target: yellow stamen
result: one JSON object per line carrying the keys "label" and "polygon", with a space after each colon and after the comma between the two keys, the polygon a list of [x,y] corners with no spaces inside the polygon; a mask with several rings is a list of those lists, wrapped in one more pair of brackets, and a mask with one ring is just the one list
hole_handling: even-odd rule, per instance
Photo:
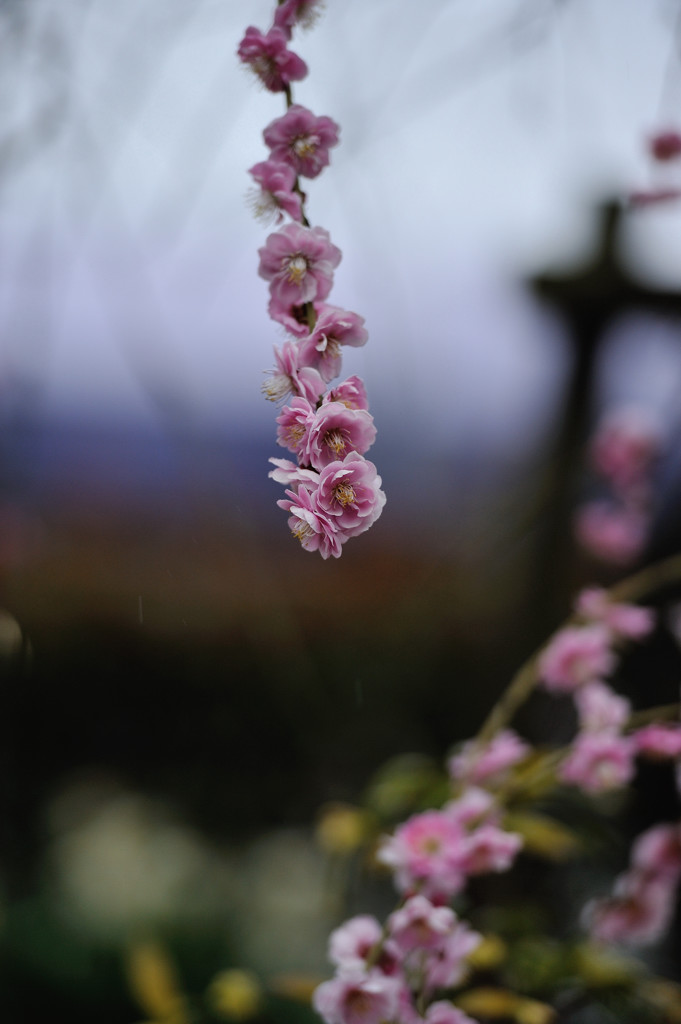
{"label": "yellow stamen", "polygon": [[324,439],[327,446],[338,456],[342,455],[345,451],[346,447],[346,439],[343,431],[336,429],[327,433]]}
{"label": "yellow stamen", "polygon": [[273,374],[261,384],[261,390],[267,400],[274,402],[279,402],[286,398],[294,389],[293,383],[290,377],[284,374]]}
{"label": "yellow stamen", "polygon": [[345,482],[340,482],[334,489],[334,496],[341,505],[346,506],[354,502],[356,497],[355,491],[351,485]]}
{"label": "yellow stamen", "polygon": [[304,437],[305,431],[304,425],[294,424],[289,426],[285,432],[284,437],[288,447],[292,447],[297,448]]}
{"label": "yellow stamen", "polygon": [[309,136],[302,136],[295,139],[292,147],[298,157],[305,158],[315,153],[316,145],[314,138]]}
{"label": "yellow stamen", "polygon": [[298,525],[294,528],[292,528],[292,533],[301,543],[308,537],[314,537],[314,531],[310,525],[304,520],[300,520]]}
{"label": "yellow stamen", "polygon": [[264,55],[260,55],[248,62],[249,69],[262,81],[268,79],[272,74],[278,70],[274,61],[270,58]]}
{"label": "yellow stamen", "polygon": [[299,285],[302,281],[308,268],[306,259],[302,255],[297,254],[289,261],[287,266],[289,282]]}

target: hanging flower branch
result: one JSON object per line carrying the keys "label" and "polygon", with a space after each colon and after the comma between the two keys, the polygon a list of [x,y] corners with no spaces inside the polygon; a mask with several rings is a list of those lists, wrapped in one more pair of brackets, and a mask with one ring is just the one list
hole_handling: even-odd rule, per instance
{"label": "hanging flower branch", "polygon": [[288,110],[265,128],[263,135],[270,157],[249,169],[256,186],[251,196],[254,212],[262,219],[281,224],[287,216],[291,221],[269,235],[260,251],[259,275],[269,283],[269,316],[291,335],[280,348],[274,346],[275,364],[261,390],[270,401],[285,403],[277,419],[277,443],[295,456],[295,460],[272,458],[270,477],[287,488],[278,505],[289,514],[288,527],[306,550],[319,552],[323,558],[340,556],[345,541],[366,531],[380,515],[386,500],[375,465],[364,457],[377,434],[363,381],[355,375],[333,387],[328,386],[341,372],[343,346],[362,347],[369,337],[362,316],[327,303],[341,254],[324,228],[310,225],[305,207],[307,197],[300,185],[301,178],[315,179],[330,162],[330,149],[338,143],[339,127],[329,116],[317,116],[292,100],[291,84],[307,76],[307,66],[288,46],[295,27],[309,25],[320,10],[319,0],[283,0],[275,10],[273,23],[266,35],[251,25],[237,49],[241,60],[269,91],[284,93]]}

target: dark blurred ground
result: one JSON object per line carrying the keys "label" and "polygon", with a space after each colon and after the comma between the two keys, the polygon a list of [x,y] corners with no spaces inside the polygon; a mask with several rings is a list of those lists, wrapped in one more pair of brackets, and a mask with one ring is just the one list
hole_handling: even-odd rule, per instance
{"label": "dark blurred ground", "polygon": [[[538,564],[543,514],[536,511],[536,467],[467,477],[468,487],[453,487],[467,475],[461,467],[430,467],[442,490],[411,492],[402,459],[384,451],[382,464],[389,502],[381,522],[328,563],[299,549],[274,503],[278,491],[263,473],[271,442],[218,437],[204,443],[99,426],[54,424],[24,429],[5,449],[10,487],[2,510],[5,527],[2,605],[23,640],[2,662],[4,973],[5,1020],[131,1021],[140,1016],[127,995],[120,960],[132,928],[164,935],[180,952],[184,982],[199,989],[224,965],[324,971],[324,935],[338,910],[324,910],[324,890],[308,832],[320,806],[331,800],[357,801],[372,774],[389,758],[413,750],[440,760],[452,743],[473,734],[513,671],[555,624],[554,607],[567,614],[573,592],[596,568],[573,553],[567,577]],[[633,656],[625,685],[640,706],[674,699],[679,659],[667,634],[660,636],[653,659]],[[541,702],[520,721],[533,738],[560,739],[569,725]],[[671,784],[653,780],[657,796],[634,814],[630,828],[644,827],[675,804]],[[301,934],[294,949],[286,936],[287,913]]]}

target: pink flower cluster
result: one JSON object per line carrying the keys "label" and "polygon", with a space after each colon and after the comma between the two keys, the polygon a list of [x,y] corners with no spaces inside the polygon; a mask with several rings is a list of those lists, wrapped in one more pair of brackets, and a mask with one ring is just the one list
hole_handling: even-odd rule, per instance
{"label": "pink flower cluster", "polygon": [[[444,995],[467,979],[467,960],[483,938],[455,913],[447,902],[464,888],[469,877],[508,870],[522,846],[521,836],[504,830],[493,794],[471,785],[440,810],[434,809],[412,816],[383,841],[376,858],[393,869],[396,886],[405,895],[402,903],[387,919],[384,927],[372,916],[362,915],[348,921],[331,934],[329,955],[338,970],[335,977],[316,988],[313,1004],[327,1024],[377,1024],[387,1021],[403,1024],[475,1024]],[[512,742],[507,734],[500,744],[490,744],[494,778],[527,749],[517,736]]]}
{"label": "pink flower cluster", "polygon": [[[534,750],[508,726],[488,738],[465,741],[447,763],[455,797],[441,807],[414,814],[380,842],[375,859],[389,868],[403,900],[383,925],[371,915],[354,917],[331,934],[329,955],[336,968],[335,977],[316,988],[312,1003],[327,1024],[471,1024],[452,990],[469,985],[473,965],[469,959],[483,939],[450,906],[475,876],[509,870],[523,846],[523,837],[505,827],[502,810],[505,802],[524,804],[523,781],[554,770],[555,758]],[[681,763],[681,723],[655,723],[632,730],[630,701],[614,691],[606,680],[616,669],[621,645],[645,639],[655,627],[656,617],[650,609],[614,601],[606,591],[591,587],[577,595],[573,623],[556,633],[537,658],[538,681],[551,693],[571,696],[579,723],[573,742],[560,758],[554,781],[578,786],[589,796],[625,786],[634,775],[637,756]],[[583,923],[596,941],[646,943],[659,938],[669,923],[681,874],[681,824],[656,826],[640,836],[633,846],[630,867],[616,880],[611,897],[591,901],[583,910]],[[301,489],[313,470],[280,460],[277,472],[284,483],[298,474]],[[528,847],[535,852],[529,830]]]}
{"label": "pink flower cluster", "polygon": [[454,780],[465,784],[491,786],[504,782],[508,775],[509,769],[530,755],[531,749],[512,729],[506,729],[497,733],[488,743],[482,744],[474,740],[464,743],[459,752],[450,758],[448,764],[449,773]]}
{"label": "pink flower cluster", "polygon": [[522,846],[521,836],[502,829],[499,814],[491,794],[477,787],[468,787],[460,798],[448,802],[441,810],[430,810],[413,816],[398,827],[393,835],[384,841],[378,853],[378,860],[393,869],[396,887],[406,894],[419,893],[437,902],[446,901],[463,890],[469,877],[484,873],[506,871],[511,865]]}
{"label": "pink flower cluster", "polygon": [[612,896],[606,899],[591,901],[584,909],[584,923],[595,939],[605,942],[627,943],[644,945],[657,941],[667,929],[674,909],[679,881],[681,877],[681,825],[662,824],[654,827],[639,836],[633,846],[629,869],[616,879]]}
{"label": "pink flower cluster", "polygon": [[605,418],[598,427],[590,443],[590,460],[594,473],[609,489],[609,497],[588,502],[579,509],[575,521],[576,536],[583,547],[601,560],[620,565],[627,565],[639,557],[647,540],[653,493],[653,473],[661,442],[659,429],[648,414],[641,409],[627,407],[616,410]]}
{"label": "pink flower cluster", "polygon": [[267,34],[249,26],[237,54],[271,91],[286,93],[287,113],[271,122],[262,133],[270,156],[249,169],[257,187],[251,198],[256,215],[282,223],[286,214],[292,220],[269,235],[260,251],[259,275],[269,283],[269,315],[291,335],[280,348],[274,347],[275,364],[261,390],[269,400],[285,404],[277,418],[277,443],[293,454],[297,461],[274,459],[270,477],[288,488],[278,505],[289,513],[288,528],[306,550],[318,551],[323,558],[339,557],[345,541],[366,531],[380,515],[386,500],[375,465],[363,457],[377,435],[363,382],[355,375],[329,389],[328,385],[341,374],[342,348],[364,346],[368,337],[362,316],[327,303],[341,254],[324,228],[308,224],[300,178],[316,178],[330,162],[330,151],[339,141],[339,127],[329,116],[317,116],[291,99],[291,83],[307,75],[307,66],[287,48],[295,25],[308,23],[319,10],[318,0],[285,0],[276,7],[273,24]]}
{"label": "pink flower cluster", "polygon": [[422,895],[414,895],[388,917],[384,931],[377,919],[366,914],[352,918],[331,934],[329,956],[337,968],[336,976],[318,987],[314,993],[313,1004],[327,1024],[379,1024],[388,1020],[399,1024],[474,1024],[468,1016],[440,994],[462,982],[467,970],[466,959],[479,945],[481,936],[460,920],[451,908],[434,904]]}
{"label": "pink flower cluster", "polygon": [[559,777],[564,782],[581,787],[587,793],[596,794],[626,785],[635,774],[635,756],[644,750],[635,735],[625,735],[624,731],[631,714],[630,702],[615,692],[605,679],[613,673],[619,663],[615,645],[627,640],[642,640],[652,631],[655,621],[652,611],[633,605],[611,602],[604,590],[589,588],[578,595],[575,608],[581,624],[560,629],[544,648],[538,660],[538,672],[541,683],[548,692],[572,694],[577,712],[578,731],[559,769]]}

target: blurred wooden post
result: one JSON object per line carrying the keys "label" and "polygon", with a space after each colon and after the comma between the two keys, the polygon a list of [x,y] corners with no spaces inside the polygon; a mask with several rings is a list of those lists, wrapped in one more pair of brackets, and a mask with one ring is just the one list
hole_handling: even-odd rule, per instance
{"label": "blurred wooden post", "polygon": [[563,411],[548,470],[548,502],[539,545],[538,585],[535,589],[537,612],[543,624],[551,628],[565,613],[566,596],[574,585],[571,569],[574,558],[572,523],[577,474],[581,466],[588,432],[597,360],[604,337],[615,320],[635,311],[645,311],[672,316],[681,314],[681,296],[678,292],[652,289],[633,279],[618,258],[618,235],[623,218],[627,215],[621,205],[611,202],[600,208],[599,241],[595,252],[586,264],[560,275],[541,274],[530,281],[530,286],[539,299],[554,306],[567,326],[574,356],[564,396]]}

